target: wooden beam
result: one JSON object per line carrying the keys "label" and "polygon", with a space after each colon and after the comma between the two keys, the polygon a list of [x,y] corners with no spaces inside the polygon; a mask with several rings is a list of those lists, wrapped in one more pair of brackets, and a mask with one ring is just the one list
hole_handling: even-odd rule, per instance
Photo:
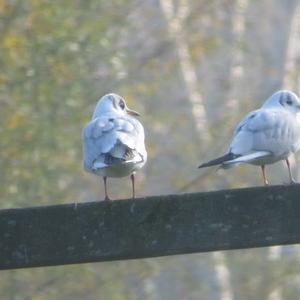
{"label": "wooden beam", "polygon": [[133,200],[117,200],[109,202],[95,202],[20,209],[10,209],[0,211],[0,269],[7,269],[105,261],[140,258],[209,251],[247,248],[300,243],[300,185],[285,186],[262,187],[201,193],[152,197]]}

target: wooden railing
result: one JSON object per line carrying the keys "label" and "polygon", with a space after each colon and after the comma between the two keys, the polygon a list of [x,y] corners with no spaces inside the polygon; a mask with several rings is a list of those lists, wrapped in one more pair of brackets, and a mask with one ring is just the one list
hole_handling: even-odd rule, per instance
{"label": "wooden railing", "polygon": [[0,210],[0,269],[8,269],[93,262],[141,258],[190,253],[292,244],[300,243],[300,184],[290,186],[282,186],[262,187],[201,193],[149,197],[133,200],[117,200],[108,202],[104,201],[31,208]]}

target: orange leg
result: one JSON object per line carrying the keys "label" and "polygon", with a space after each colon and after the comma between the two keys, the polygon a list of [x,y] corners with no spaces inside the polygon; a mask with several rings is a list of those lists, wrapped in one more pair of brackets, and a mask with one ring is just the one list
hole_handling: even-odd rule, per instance
{"label": "orange leg", "polygon": [[131,177],[132,187],[132,198],[135,199],[135,179],[134,174],[131,174],[130,179]]}
{"label": "orange leg", "polygon": [[262,174],[263,176],[264,184],[265,186],[269,185],[269,183],[266,177],[265,166],[266,165],[261,165]]}
{"label": "orange leg", "polygon": [[286,162],[288,169],[289,174],[290,184],[292,184],[296,183],[296,182],[292,175],[291,171],[290,162],[289,164],[289,160],[287,157]]}

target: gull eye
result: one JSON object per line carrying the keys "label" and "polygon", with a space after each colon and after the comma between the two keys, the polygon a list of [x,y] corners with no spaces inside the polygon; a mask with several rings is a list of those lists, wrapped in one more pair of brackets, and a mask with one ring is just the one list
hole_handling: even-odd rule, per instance
{"label": "gull eye", "polygon": [[292,100],[289,99],[285,102],[289,105],[292,105]]}
{"label": "gull eye", "polygon": [[120,100],[119,103],[120,108],[123,110],[125,109],[125,104],[123,100]]}

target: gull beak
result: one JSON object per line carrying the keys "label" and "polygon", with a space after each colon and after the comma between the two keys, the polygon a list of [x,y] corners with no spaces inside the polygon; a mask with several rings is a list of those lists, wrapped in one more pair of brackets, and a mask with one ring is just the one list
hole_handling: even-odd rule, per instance
{"label": "gull beak", "polygon": [[141,115],[137,112],[128,108],[126,108],[126,112],[130,115],[135,116],[139,116]]}

